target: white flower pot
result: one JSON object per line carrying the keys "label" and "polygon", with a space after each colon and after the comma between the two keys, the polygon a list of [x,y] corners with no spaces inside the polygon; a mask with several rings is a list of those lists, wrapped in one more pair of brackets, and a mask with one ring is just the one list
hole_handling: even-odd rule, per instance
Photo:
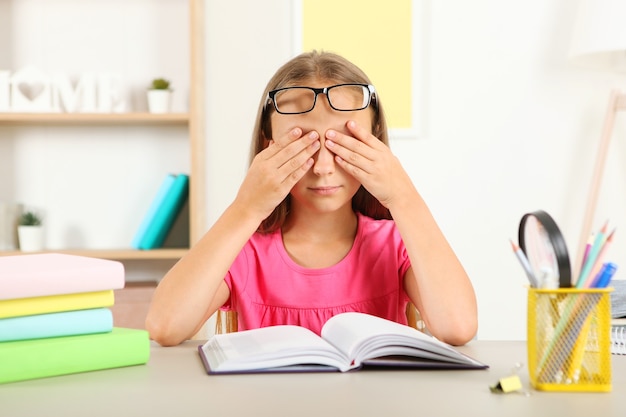
{"label": "white flower pot", "polygon": [[167,113],[171,111],[172,91],[170,90],[148,90],[147,94],[148,104],[148,108],[150,113]]}
{"label": "white flower pot", "polygon": [[20,250],[24,252],[36,252],[44,250],[44,230],[42,226],[32,226],[18,225],[18,238],[19,242]]}

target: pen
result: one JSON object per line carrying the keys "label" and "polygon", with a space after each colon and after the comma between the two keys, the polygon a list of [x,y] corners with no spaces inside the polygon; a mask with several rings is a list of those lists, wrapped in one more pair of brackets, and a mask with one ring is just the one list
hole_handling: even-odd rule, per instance
{"label": "pen", "polygon": [[584,303],[591,303],[591,305],[584,314],[585,316],[579,328],[574,327],[569,330],[567,338],[572,338],[575,340],[574,344],[566,361],[567,375],[566,383],[578,383],[580,378],[584,356],[587,349],[588,337],[589,330],[592,322],[588,314],[595,306],[599,300],[599,296],[596,294],[580,294],[581,300],[585,300],[580,307],[574,307],[576,308],[587,309]]}
{"label": "pen", "polygon": [[530,283],[531,287],[536,288],[538,287],[538,282],[524,253],[519,246],[515,244],[511,239],[510,241],[511,245],[514,252],[525,272]]}
{"label": "pen", "polygon": [[[566,383],[577,383],[579,380],[581,372],[581,367],[586,346],[591,321],[589,317],[587,317],[582,326],[580,334],[576,342],[570,355],[567,378]],[[597,273],[591,283],[588,287],[593,288],[606,288],[609,284],[617,269],[617,265],[613,263],[609,262],[603,264],[599,273]],[[587,297],[592,294],[580,294]],[[596,300],[593,304],[594,306],[597,302]]]}
{"label": "pen", "polygon": [[604,264],[597,276],[597,279],[595,279],[594,288],[606,288],[609,284],[617,269],[617,265],[611,262],[609,262]]}
{"label": "pen", "polygon": [[[581,366],[586,345],[591,321],[588,316],[585,320],[581,330],[580,335],[573,348],[570,358],[567,383],[577,383],[580,377],[581,371]],[[591,288],[607,288],[617,269],[617,265],[611,262],[603,264],[601,269],[594,278],[589,286]],[[587,297],[592,294],[580,294]],[[593,305],[597,304],[596,300]]]}

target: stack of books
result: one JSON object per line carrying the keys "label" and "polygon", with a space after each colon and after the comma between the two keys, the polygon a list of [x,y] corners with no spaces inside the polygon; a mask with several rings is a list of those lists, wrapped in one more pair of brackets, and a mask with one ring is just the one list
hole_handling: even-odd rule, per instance
{"label": "stack of books", "polygon": [[626,318],[620,318],[618,319],[612,319],[611,324],[610,336],[611,348],[611,353],[618,355],[626,355]]}
{"label": "stack of books", "polygon": [[610,332],[611,346],[611,353],[618,355],[626,355],[626,280],[613,280],[612,283],[613,290],[610,295],[611,301],[611,328]]}
{"label": "stack of books", "polygon": [[15,256],[0,257],[0,383],[10,382],[141,364],[145,364],[149,360],[150,346],[148,333],[144,330],[114,327],[110,308],[114,303],[114,290],[123,288],[125,280],[124,266],[119,262],[65,254],[49,253]]}
{"label": "stack of books", "polygon": [[626,318],[626,280],[613,280],[611,283],[613,290],[610,295],[611,301],[611,314],[612,318]]}
{"label": "stack of books", "polygon": [[[164,247],[189,247],[188,231],[189,217],[188,205],[189,187],[189,176],[185,174],[167,174],[148,209],[131,243],[132,248],[146,250]],[[170,236],[176,233],[176,229],[186,230],[187,235],[181,238]],[[168,246],[168,241],[181,241]]]}

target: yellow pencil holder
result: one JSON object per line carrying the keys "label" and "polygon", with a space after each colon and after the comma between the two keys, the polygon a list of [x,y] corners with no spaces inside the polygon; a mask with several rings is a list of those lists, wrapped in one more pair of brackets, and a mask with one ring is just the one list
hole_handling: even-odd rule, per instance
{"label": "yellow pencil holder", "polygon": [[528,319],[527,328],[528,366],[531,385],[537,390],[550,391],[583,392],[609,392],[612,388],[610,340],[610,327],[611,319],[610,296],[611,289],[558,289],[554,290],[530,288],[528,294]]}

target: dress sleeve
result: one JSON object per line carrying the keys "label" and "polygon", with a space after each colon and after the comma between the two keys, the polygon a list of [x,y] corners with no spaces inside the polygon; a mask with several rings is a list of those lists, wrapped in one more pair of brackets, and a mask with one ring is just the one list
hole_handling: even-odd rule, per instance
{"label": "dress sleeve", "polygon": [[393,238],[397,252],[398,274],[403,280],[407,271],[411,266],[411,262],[408,256],[406,248],[398,230],[397,227],[394,226]]}
{"label": "dress sleeve", "polygon": [[230,295],[227,300],[220,308],[220,310],[225,311],[232,311],[236,309],[233,306],[233,299],[232,282],[232,278],[230,270],[229,270],[224,279],[224,280],[230,291]]}

